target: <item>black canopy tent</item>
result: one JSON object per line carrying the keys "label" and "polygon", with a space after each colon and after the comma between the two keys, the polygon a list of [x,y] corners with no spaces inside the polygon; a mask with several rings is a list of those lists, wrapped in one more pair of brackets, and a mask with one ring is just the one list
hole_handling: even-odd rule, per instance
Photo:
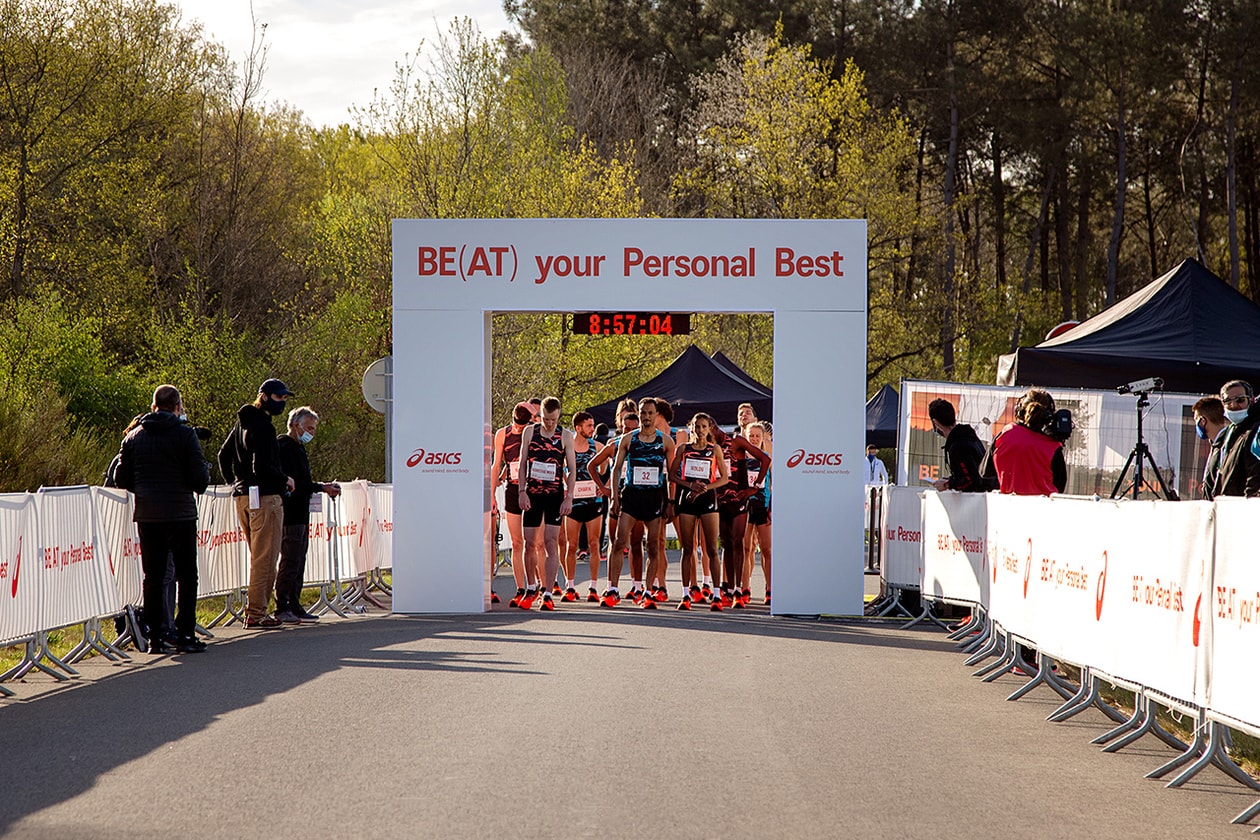
{"label": "black canopy tent", "polygon": [[884,384],[871,398],[866,404],[866,444],[875,446],[882,449],[896,447],[900,417],[900,398],[898,392],[890,385]]}
{"label": "black canopy tent", "polygon": [[722,351],[718,351],[711,357],[713,362],[724,370],[750,387],[764,393],[767,398],[772,396],[771,389],[756,380],[730,359]]}
{"label": "black canopy tent", "polygon": [[773,400],[769,390],[748,384],[754,380],[727,359],[726,363],[739,371],[739,376],[716,362],[692,344],[664,370],[642,385],[613,400],[587,409],[597,421],[614,427],[616,406],[625,398],[640,399],[650,397],[668,400],[675,411],[674,426],[684,425],[697,412],[709,413],[721,425],[735,424],[739,403],[750,402],[760,419],[772,419]]}
{"label": "black canopy tent", "polygon": [[1149,377],[1162,377],[1165,390],[1187,393],[1216,393],[1223,383],[1236,377],[1260,384],[1260,308],[1194,259],[1189,259],[1132,295],[1077,326],[1034,347],[1024,347],[999,359],[997,384],[1110,389]]}

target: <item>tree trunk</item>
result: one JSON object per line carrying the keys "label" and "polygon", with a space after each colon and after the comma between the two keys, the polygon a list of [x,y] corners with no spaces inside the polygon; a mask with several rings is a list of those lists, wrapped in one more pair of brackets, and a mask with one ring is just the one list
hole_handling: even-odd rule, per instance
{"label": "tree trunk", "polygon": [[1091,235],[1090,218],[1092,191],[1092,167],[1088,152],[1080,157],[1077,220],[1075,281],[1076,285],[1074,319],[1082,322],[1088,317],[1089,267],[1089,257],[1092,239]]}
{"label": "tree trunk", "polygon": [[[953,374],[955,364],[954,345],[956,321],[955,305],[956,285],[955,274],[956,252],[954,240],[954,220],[959,141],[959,112],[954,63],[954,43],[952,31],[952,19],[949,23],[951,29],[946,38],[946,68],[949,102],[949,138],[944,187],[945,241],[945,255],[943,269],[943,290],[941,332],[942,363],[944,375],[948,378]],[[952,3],[947,8],[947,14],[952,15]]]}
{"label": "tree trunk", "polygon": [[1013,326],[1009,352],[1016,352],[1022,337],[1024,301],[1030,293],[1035,258],[1038,251],[1039,244],[1043,238],[1043,232],[1048,215],[1049,206],[1057,172],[1052,168],[1047,177],[1042,196],[1038,218],[1031,234],[1023,270],[1022,289]]}
{"label": "tree trunk", "polygon": [[997,289],[1004,289],[1006,282],[1005,206],[1005,192],[1002,168],[1002,151],[999,133],[994,129],[991,138],[991,145],[993,166],[992,193],[994,221],[995,267],[995,284]]}
{"label": "tree trunk", "polygon": [[[1057,280],[1060,294],[1061,310],[1061,320],[1069,320],[1072,316],[1071,243],[1070,192],[1070,185],[1066,176],[1059,179],[1054,200],[1055,238],[1055,246],[1057,262]],[[1067,173],[1066,158],[1061,169]]]}
{"label": "tree trunk", "polygon": [[1127,137],[1126,108],[1124,90],[1124,72],[1122,67],[1120,82],[1116,94],[1117,98],[1116,155],[1116,198],[1112,229],[1108,250],[1105,303],[1108,307],[1114,304],[1116,300],[1119,254],[1123,233],[1127,179]]}
{"label": "tree trunk", "polygon": [[[1234,70],[1230,82],[1230,97],[1226,120],[1227,136],[1227,161],[1226,174],[1227,216],[1229,243],[1230,284],[1235,290],[1239,289],[1240,280],[1239,249],[1237,222],[1236,149],[1236,118],[1238,105],[1240,78],[1242,71],[1242,52],[1240,49],[1234,63]],[[1249,257],[1253,260],[1257,257],[1249,253]]]}

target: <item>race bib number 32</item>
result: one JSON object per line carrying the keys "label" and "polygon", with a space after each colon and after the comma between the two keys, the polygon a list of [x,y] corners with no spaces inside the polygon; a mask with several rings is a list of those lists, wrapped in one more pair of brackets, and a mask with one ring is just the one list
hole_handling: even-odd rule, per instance
{"label": "race bib number 32", "polygon": [[659,486],[659,467],[647,466],[636,466],[632,468],[632,483],[637,486]]}

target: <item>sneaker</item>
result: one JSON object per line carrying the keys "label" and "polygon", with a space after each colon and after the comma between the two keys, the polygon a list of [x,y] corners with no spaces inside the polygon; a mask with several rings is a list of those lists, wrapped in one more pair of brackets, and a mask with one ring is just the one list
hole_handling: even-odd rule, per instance
{"label": "sneaker", "polygon": [[525,596],[526,592],[523,588],[518,588],[515,595],[509,600],[509,607],[514,608],[518,607],[521,599]]}
{"label": "sneaker", "polygon": [[549,594],[544,593],[540,607],[540,610],[545,611],[554,611],[555,609],[554,602],[552,596]]}
{"label": "sneaker", "polygon": [[525,610],[530,610],[538,596],[537,592],[526,592],[521,598],[518,603],[518,608]]}
{"label": "sneaker", "polygon": [[491,604],[496,604],[501,602],[500,597],[492,590]]}
{"label": "sneaker", "polygon": [[690,600],[694,602],[702,599],[702,594],[701,590],[698,586],[692,585],[689,589],[687,595],[689,596]]}
{"label": "sneaker", "polygon": [[160,655],[169,654],[175,652],[175,647],[167,641],[155,638],[149,641],[147,647],[147,652],[152,655]]}
{"label": "sneaker", "polygon": [[645,609],[650,609],[654,610],[657,609],[657,601],[651,596],[642,597],[639,603],[640,608]]}
{"label": "sneaker", "polygon": [[663,603],[669,600],[666,588],[663,586],[656,588],[652,596],[655,601]]}
{"label": "sneaker", "polygon": [[564,591],[562,598],[563,601],[568,603],[577,602],[579,598],[578,594],[574,588],[570,587]]}
{"label": "sneaker", "polygon": [[595,588],[589,588],[588,590],[587,603],[600,603],[600,598]]}
{"label": "sneaker", "polygon": [[199,653],[205,651],[207,647],[206,643],[194,637],[179,637],[174,644],[176,650],[182,653]]}
{"label": "sneaker", "polygon": [[552,590],[552,595],[557,596],[562,595],[563,591],[559,585],[555,583]]}
{"label": "sneaker", "polygon": [[730,606],[734,609],[744,609],[745,605],[742,599],[743,598],[737,595],[731,599]]}
{"label": "sneaker", "polygon": [[719,612],[723,610],[722,600],[718,597],[714,597],[710,603],[710,610],[712,611]]}
{"label": "sneaker", "polygon": [[309,622],[316,622],[320,620],[320,616],[308,612],[303,608],[300,607],[291,611],[304,623]]}
{"label": "sneaker", "polygon": [[708,584],[704,584],[701,590],[702,597],[705,602],[710,602],[713,597],[713,592],[711,586]]}
{"label": "sneaker", "polygon": [[771,605],[771,592],[768,588],[765,593],[764,604],[768,606]]}
{"label": "sneaker", "polygon": [[750,589],[745,588],[742,592],[741,595],[742,600],[745,607],[750,604],[752,598]]}
{"label": "sneaker", "polygon": [[585,551],[579,551],[576,556],[576,560],[579,562],[589,562],[589,552]]}
{"label": "sneaker", "polygon": [[644,595],[643,591],[634,589],[632,589],[628,597],[637,605],[639,605],[643,599]]}
{"label": "sneaker", "polygon": [[606,590],[600,602],[600,606],[607,608],[615,608],[621,600],[619,593],[612,589]]}
{"label": "sneaker", "polygon": [[722,590],[718,599],[722,606],[728,608],[733,606],[733,598],[730,592],[726,590]]}
{"label": "sneaker", "polygon": [[300,624],[302,620],[290,611],[282,611],[275,614],[275,620],[284,624]]}
{"label": "sneaker", "polygon": [[245,621],[245,627],[251,629],[274,629],[282,626],[281,622],[270,616],[265,616],[258,618],[247,618]]}
{"label": "sneaker", "polygon": [[691,600],[689,595],[684,595],[680,601],[678,605],[677,610],[683,611],[691,609]]}

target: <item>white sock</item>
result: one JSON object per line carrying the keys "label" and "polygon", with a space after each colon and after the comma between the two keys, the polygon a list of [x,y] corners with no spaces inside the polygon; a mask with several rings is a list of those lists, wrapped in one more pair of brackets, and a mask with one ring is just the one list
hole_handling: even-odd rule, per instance
{"label": "white sock", "polygon": [[637,591],[642,591],[644,588],[643,582],[637,580],[632,582],[632,590]]}

